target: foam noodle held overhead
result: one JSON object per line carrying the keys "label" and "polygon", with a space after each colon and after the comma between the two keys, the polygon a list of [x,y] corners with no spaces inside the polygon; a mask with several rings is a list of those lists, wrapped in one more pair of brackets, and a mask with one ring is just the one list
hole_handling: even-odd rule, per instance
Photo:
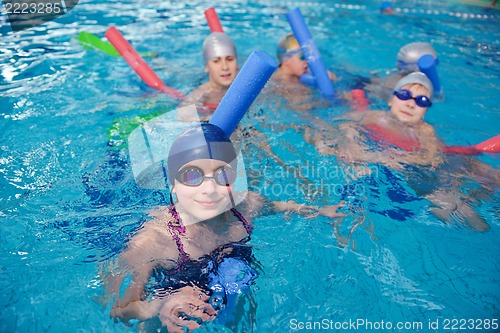
{"label": "foam noodle held overhead", "polygon": [[219,104],[215,112],[211,118],[210,123],[220,127],[229,138],[240,121],[278,66],[275,60],[268,54],[262,51],[257,50],[252,52]]}
{"label": "foam noodle held overhead", "polygon": [[210,6],[204,13],[211,32],[219,32],[223,33],[224,32],[218,16],[214,8]]}
{"label": "foam noodle held overhead", "polygon": [[308,28],[298,7],[286,14],[287,19],[297,40],[298,41],[305,56],[311,71],[313,75],[316,79],[316,83],[321,92],[328,97],[334,97],[334,90],[333,85],[329,77],[325,66],[322,61],[318,50],[313,40]]}

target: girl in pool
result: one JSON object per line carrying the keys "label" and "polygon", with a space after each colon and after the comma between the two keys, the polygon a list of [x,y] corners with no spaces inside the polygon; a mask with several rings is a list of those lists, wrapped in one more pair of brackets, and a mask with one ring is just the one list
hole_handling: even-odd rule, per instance
{"label": "girl in pool", "polygon": [[[225,33],[217,32],[212,32],[205,40],[203,44],[203,55],[205,67],[205,72],[207,72],[209,77],[209,81],[196,89],[187,96],[184,105],[197,104],[201,121],[208,121],[235,78],[239,69],[237,61],[236,49],[234,43]],[[196,119],[180,119],[187,121]]]}
{"label": "girl in pool", "polygon": [[[300,205],[293,201],[283,202],[269,202],[255,193],[248,193],[245,200],[233,190],[236,179],[237,157],[233,144],[220,128],[207,122],[183,132],[173,143],[167,160],[168,174],[174,204],[159,208],[151,213],[152,217],[129,242],[127,247],[118,258],[125,270],[111,276],[107,283],[109,291],[116,296],[111,316],[126,323],[131,319],[145,320],[157,317],[170,333],[197,329],[203,322],[213,320],[221,315],[221,311],[230,312],[229,307],[223,310],[214,301],[215,288],[210,288],[214,276],[222,276],[232,281],[229,285],[239,284],[236,294],[245,292],[255,273],[248,263],[251,249],[245,245],[252,231],[252,221],[256,216],[271,212],[289,211],[309,216],[320,214],[332,218],[345,215],[336,211],[340,205],[327,206],[322,208]],[[239,265],[235,273],[218,271],[229,258]],[[122,285],[127,274],[131,279],[127,286]],[[121,288],[126,290],[120,295]]]}

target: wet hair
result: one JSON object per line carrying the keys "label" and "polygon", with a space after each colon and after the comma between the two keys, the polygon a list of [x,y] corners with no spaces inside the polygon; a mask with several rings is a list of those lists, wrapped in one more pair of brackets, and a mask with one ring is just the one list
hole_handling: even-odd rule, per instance
{"label": "wet hair", "polygon": [[168,170],[168,176],[169,182],[173,185],[177,173],[182,166],[190,162],[201,159],[210,159],[223,161],[230,165],[235,170],[237,166],[237,155],[234,147],[231,141],[223,131],[218,126],[208,123],[202,123],[202,124],[191,127],[182,132],[173,143],[170,149],[167,162]]}

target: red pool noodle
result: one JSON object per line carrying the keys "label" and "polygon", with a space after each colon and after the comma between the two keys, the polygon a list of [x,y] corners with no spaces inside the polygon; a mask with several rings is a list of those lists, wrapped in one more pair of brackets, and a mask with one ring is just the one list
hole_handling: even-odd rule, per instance
{"label": "red pool noodle", "polygon": [[211,32],[219,32],[223,33],[224,32],[221,24],[217,14],[214,8],[210,7],[205,11],[205,15]]}
{"label": "red pool noodle", "polygon": [[353,89],[355,90],[351,90],[352,103],[351,107],[352,107],[354,111],[364,111],[369,109],[368,105],[369,103],[364,91],[361,89]]}
{"label": "red pool noodle", "polygon": [[493,153],[500,153],[500,135],[496,135],[498,136],[493,137],[478,144],[474,145],[475,148],[480,150],[484,152]]}
{"label": "red pool noodle", "polygon": [[364,127],[368,130],[369,137],[372,140],[382,144],[394,146],[402,149],[406,151],[412,151],[420,149],[420,145],[418,141],[405,137],[403,133],[396,131],[391,130],[374,123],[364,125]]}
{"label": "red pool noodle", "polygon": [[146,84],[152,88],[167,94],[177,99],[184,99],[185,97],[182,93],[177,90],[167,86],[165,84],[155,73],[144,60],[135,50],[130,44],[115,27],[110,27],[105,34],[106,37],[122,56],[133,70],[137,73]]}
{"label": "red pool noodle", "polygon": [[[390,145],[398,147],[406,151],[412,151],[420,148],[420,144],[415,140],[407,138],[401,133],[383,127],[376,124],[368,124],[364,126],[369,130],[371,139],[379,142],[383,142]],[[475,145],[469,146],[445,146],[442,151],[447,154],[478,155],[482,153],[500,153],[500,134],[494,137]]]}

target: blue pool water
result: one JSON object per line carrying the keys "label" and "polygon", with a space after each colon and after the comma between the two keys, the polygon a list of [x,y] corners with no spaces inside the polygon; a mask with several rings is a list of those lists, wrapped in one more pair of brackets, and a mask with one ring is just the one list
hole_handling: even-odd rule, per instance
{"label": "blue pool water", "polygon": [[[143,223],[150,208],[168,201],[168,193],[141,189],[134,184],[126,149],[110,147],[109,129],[117,119],[165,112],[177,106],[175,101],[146,87],[122,59],[84,48],[75,40],[82,29],[102,37],[108,26],[115,25],[138,50],[159,52],[158,57],[146,60],[167,84],[187,93],[206,80],[202,66],[201,45],[208,32],[203,10],[215,5],[223,26],[235,42],[242,65],[252,50],[259,49],[274,55],[276,43],[290,28],[283,14],[299,6],[327,66],[342,77],[337,90],[347,86],[350,77],[393,68],[398,48],[411,41],[430,41],[437,51],[444,98],[434,104],[426,117],[446,143],[461,145],[476,143],[498,134],[500,119],[500,38],[498,10],[443,1],[398,1],[396,16],[381,16],[376,1],[221,1],[217,2],[107,1],[83,0],[69,13],[55,21],[14,34],[9,31],[3,11],[1,16],[0,59],[0,258],[0,332],[118,332],[135,331],[109,319],[109,308],[101,305],[102,285],[97,272],[111,258],[116,257],[128,238]],[[320,170],[330,170],[327,180],[339,190],[317,197],[304,197],[300,181],[269,158],[258,153],[248,154],[248,164],[262,175],[258,188],[272,199],[293,199],[311,204],[334,204],[345,198],[347,216],[341,223],[322,217],[310,219],[280,214],[258,219],[251,242],[262,269],[252,288],[257,307],[255,332],[337,331],[341,332],[416,331],[409,329],[396,330],[396,323],[423,324],[421,331],[444,331],[474,320],[474,327],[493,332],[492,322],[500,320],[499,188],[486,192],[478,181],[464,176],[461,190],[475,199],[474,205],[491,229],[481,233],[459,223],[444,223],[430,213],[431,203],[417,196],[401,174],[377,167],[375,174],[349,182],[354,192],[356,185],[360,195],[349,196],[344,166],[333,157],[320,156],[295,130],[279,127],[304,120],[268,95],[257,100],[245,122],[264,131],[274,152],[291,165],[302,169],[314,183],[325,177]],[[322,119],[345,112],[345,106],[337,105],[330,108],[322,106],[309,111]],[[499,155],[483,155],[477,158],[497,169],[500,165]],[[455,181],[456,176],[442,173],[440,179]],[[224,332],[224,327],[208,327],[208,331]],[[350,322],[365,323],[356,328],[344,324]],[[385,108],[384,103],[375,101],[375,107]]]}

